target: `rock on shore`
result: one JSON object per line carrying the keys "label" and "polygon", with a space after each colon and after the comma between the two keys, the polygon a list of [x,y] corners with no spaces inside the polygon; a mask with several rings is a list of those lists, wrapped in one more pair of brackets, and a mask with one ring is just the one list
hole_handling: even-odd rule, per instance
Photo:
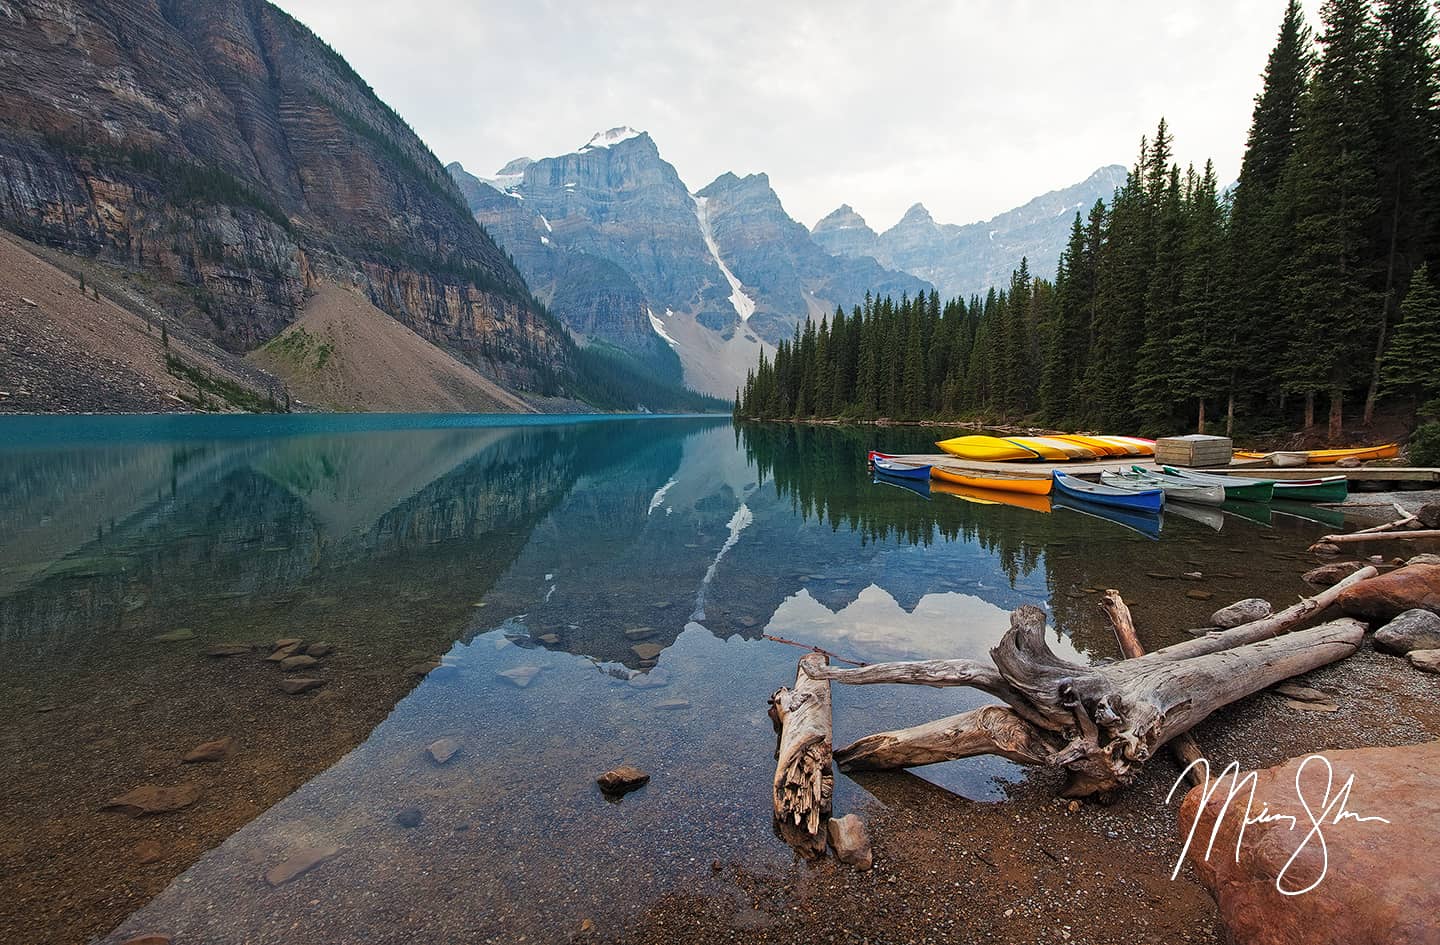
{"label": "rock on shore", "polygon": [[[1195,838],[1187,854],[1199,877],[1215,897],[1230,942],[1243,945],[1413,945],[1436,942],[1436,916],[1440,914],[1440,861],[1433,856],[1434,838],[1440,834],[1440,740],[1419,745],[1323,752],[1333,766],[1335,790],[1355,778],[1345,809],[1362,817],[1384,817],[1389,823],[1336,817],[1338,806],[1322,819],[1324,844],[1312,837],[1283,878],[1287,891],[1303,889],[1324,872],[1318,886],[1300,895],[1284,895],[1276,888],[1276,877],[1303,841],[1312,822],[1297,798],[1296,775],[1306,755],[1258,772],[1252,814],[1267,807],[1272,814],[1297,816],[1300,827],[1291,829],[1287,821],[1274,819],[1245,826],[1238,857],[1235,846],[1246,815],[1246,790],[1225,810],[1228,780],[1206,804],[1201,787],[1191,790],[1180,807],[1179,825],[1182,842],[1199,815]],[[1326,771],[1322,764],[1310,762],[1300,780],[1306,800],[1318,818],[1324,809]],[[1206,843],[1218,817],[1222,823],[1207,858]]]}
{"label": "rock on shore", "polygon": [[1344,614],[1374,623],[1392,620],[1405,611],[1418,608],[1440,613],[1440,565],[1422,564],[1411,564],[1394,571],[1371,578],[1343,590],[1337,600],[1337,605]]}

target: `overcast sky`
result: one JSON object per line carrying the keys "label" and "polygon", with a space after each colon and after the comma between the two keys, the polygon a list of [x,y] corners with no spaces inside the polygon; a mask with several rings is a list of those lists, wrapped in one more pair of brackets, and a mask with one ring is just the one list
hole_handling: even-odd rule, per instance
{"label": "overcast sky", "polygon": [[[1177,159],[1199,165],[1212,156],[1223,183],[1237,175],[1254,96],[1283,13],[1284,0],[1206,0],[1199,2],[964,0],[649,2],[520,0],[278,0],[339,51],[445,162],[455,160],[486,176],[517,155],[540,157],[573,151],[598,130],[626,124],[648,132],[693,191],[725,172],[767,172],[789,213],[808,226],[841,203],[850,203],[878,230],[891,226],[912,203],[923,202],[940,222],[964,223],[991,216],[1041,193],[1079,181],[1102,164],[1132,164],[1140,139],[1164,114],[1175,134]],[[1313,29],[1318,0],[1305,3]]]}

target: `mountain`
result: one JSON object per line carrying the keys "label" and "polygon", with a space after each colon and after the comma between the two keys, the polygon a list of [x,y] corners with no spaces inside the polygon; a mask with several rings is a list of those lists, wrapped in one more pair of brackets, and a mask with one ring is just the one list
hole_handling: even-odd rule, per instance
{"label": "mountain", "polygon": [[487,180],[469,173],[457,162],[447,166],[479,223],[512,257],[539,299],[577,335],[623,349],[660,371],[677,360],[690,387],[730,397],[753,366],[761,349],[791,335],[803,318],[860,302],[866,291],[916,294],[931,287],[910,275],[886,271],[875,261],[832,257],[813,241],[805,227],[788,216],[764,174],[741,178],[726,173],[704,189],[692,193],[647,133],[622,126],[598,133],[573,153],[540,159],[516,158]]}
{"label": "mountain", "polygon": [[819,221],[810,232],[816,243],[831,253],[851,257],[871,256],[884,266],[912,274],[933,283],[945,297],[966,297],[1008,284],[1011,271],[1026,257],[1031,273],[1053,276],[1076,212],[1085,215],[1097,199],[1109,200],[1125,179],[1126,169],[1118,164],[1100,168],[1083,181],[1063,189],[1049,192],[987,221],[961,225],[937,223],[922,203],[913,205],[896,225],[878,235],[849,205],[843,205]]}
{"label": "mountain", "polygon": [[[451,177],[417,136],[330,47],[277,7],[259,0],[93,0],[82,5],[14,0],[0,5],[0,226],[79,262],[104,264],[130,292],[145,292],[147,306],[234,354],[258,348],[300,318],[310,297],[326,284],[348,287],[447,357],[509,388],[534,394],[567,393],[578,354],[563,327],[535,302],[519,270],[476,222]],[[688,202],[677,197],[682,222],[692,217]]]}

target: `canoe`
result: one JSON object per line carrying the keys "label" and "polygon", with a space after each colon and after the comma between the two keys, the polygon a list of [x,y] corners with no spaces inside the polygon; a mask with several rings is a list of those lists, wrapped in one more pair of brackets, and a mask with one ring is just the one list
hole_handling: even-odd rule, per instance
{"label": "canoe", "polygon": [[1159,488],[1136,491],[1086,481],[1066,474],[1058,469],[1052,472],[1056,492],[1091,503],[1142,512],[1159,512],[1164,506],[1164,494]]}
{"label": "canoe", "polygon": [[1007,439],[984,435],[969,435],[935,442],[937,446],[946,453],[968,460],[991,462],[1016,461],[1028,461],[1040,458],[1040,453]]}
{"label": "canoe", "polygon": [[1008,475],[997,473],[972,473],[952,467],[936,465],[931,467],[931,478],[964,487],[998,491],[1042,495],[1050,494],[1054,480],[1047,476],[1034,476]]}
{"label": "canoe", "polygon": [[1344,475],[1305,480],[1277,480],[1274,485],[1273,498],[1304,502],[1342,502],[1348,497],[1348,480]]}
{"label": "canoe", "polygon": [[889,459],[878,457],[872,462],[876,473],[892,478],[920,480],[929,481],[931,473],[931,466],[904,463]]}
{"label": "canoe", "polygon": [[[1201,473],[1169,466],[1161,466],[1164,473],[1184,479],[1210,485],[1224,486],[1226,499],[1259,502],[1268,502],[1273,496],[1275,480],[1224,476]],[[1142,467],[1131,467],[1137,471],[1146,472]]]}
{"label": "canoe", "polygon": [[867,463],[873,464],[876,458],[889,459],[896,459],[894,455],[885,453],[875,450],[869,450],[867,453]]}
{"label": "canoe", "polygon": [[955,484],[944,480],[937,479],[931,482],[931,492],[950,495],[973,504],[988,505],[1001,505],[1021,508],[1037,512],[1048,513],[1052,510],[1049,496],[1043,495],[975,488]]}
{"label": "canoe", "polygon": [[[1395,443],[1388,443],[1377,446],[1369,447],[1322,449],[1299,451],[1282,451],[1290,455],[1299,454],[1305,456],[1308,463],[1315,464],[1330,464],[1346,458],[1351,458],[1363,461],[1394,458],[1399,455],[1399,446]],[[1234,451],[1234,456],[1249,459],[1265,459],[1273,454],[1250,451]]]}
{"label": "canoe", "polygon": [[1100,504],[1057,492],[1051,499],[1053,509],[1065,509],[1116,524],[1136,532],[1152,540],[1159,540],[1163,522],[1162,513],[1128,509]]}
{"label": "canoe", "polygon": [[1154,440],[1135,437],[1110,435],[1098,435],[1091,438],[1107,442],[1126,450],[1128,455],[1137,456],[1154,456]]}
{"label": "canoe", "polygon": [[1007,437],[1011,442],[1032,450],[1048,461],[1088,460],[1097,458],[1095,450],[1085,446],[1056,437],[1034,436]]}
{"label": "canoe", "polygon": [[1104,437],[1078,434],[1056,434],[1052,438],[1074,443],[1091,450],[1098,456],[1115,457],[1138,455],[1143,455],[1138,452],[1132,452],[1132,448],[1110,440]]}
{"label": "canoe", "polygon": [[883,485],[902,490],[920,496],[928,501],[930,497],[930,483],[928,479],[923,481],[915,479],[892,477],[881,474],[877,474],[872,477],[872,485]]}
{"label": "canoe", "polygon": [[1188,482],[1176,477],[1153,475],[1133,471],[1107,470],[1101,472],[1101,483],[1119,488],[1140,489],[1162,489],[1167,501],[1174,500],[1202,505],[1219,506],[1225,499],[1225,492],[1222,486]]}

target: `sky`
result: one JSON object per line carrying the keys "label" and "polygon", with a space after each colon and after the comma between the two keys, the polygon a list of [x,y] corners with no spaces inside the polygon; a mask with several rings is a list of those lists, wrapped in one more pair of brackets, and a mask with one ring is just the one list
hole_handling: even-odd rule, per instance
{"label": "sky", "polygon": [[[1141,140],[1164,115],[1174,135],[1176,160],[1198,165],[1213,157],[1222,183],[1236,179],[1261,70],[1279,29],[1285,0],[1172,0],[1163,4],[1133,0],[960,0],[651,2],[596,0],[277,0],[337,49],[446,163],[456,160],[485,177],[516,156],[544,157],[574,151],[597,131],[625,124],[648,132],[693,192],[723,173],[767,173],[789,214],[808,226],[846,202],[879,231],[893,224],[912,204],[922,201],[940,223],[964,223],[988,218],[1040,194],[1077,182],[1104,164],[1133,164]],[[1313,29],[1319,0],[1303,3]]]}

